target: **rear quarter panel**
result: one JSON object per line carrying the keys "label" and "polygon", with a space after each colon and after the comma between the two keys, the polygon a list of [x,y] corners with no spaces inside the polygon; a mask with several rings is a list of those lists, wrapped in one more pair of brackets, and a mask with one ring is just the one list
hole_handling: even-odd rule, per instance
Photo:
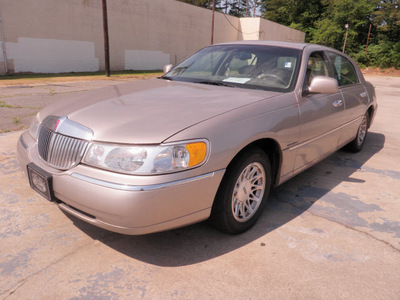
{"label": "rear quarter panel", "polygon": [[372,124],[376,115],[378,106],[376,94],[374,86],[369,82],[365,81],[364,84],[366,90],[368,94],[369,102],[369,107],[373,106],[372,115],[371,113],[370,118],[369,127]]}

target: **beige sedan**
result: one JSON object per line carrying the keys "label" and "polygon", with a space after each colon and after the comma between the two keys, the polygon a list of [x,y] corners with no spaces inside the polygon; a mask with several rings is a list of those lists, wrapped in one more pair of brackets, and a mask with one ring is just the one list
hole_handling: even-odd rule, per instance
{"label": "beige sedan", "polygon": [[250,228],[261,214],[271,188],[280,184],[331,154],[343,146],[354,152],[360,151],[376,112],[377,104],[373,86],[365,81],[358,67],[350,58],[335,50],[317,45],[274,42],[236,42],[216,45],[202,49],[158,79],[139,81],[103,88],[47,107],[38,114],[29,131],[22,134],[18,143],[18,159],[33,189],[69,214],[101,228],[126,234],[142,234],[166,230],[209,219],[216,228],[229,233],[241,233]]}

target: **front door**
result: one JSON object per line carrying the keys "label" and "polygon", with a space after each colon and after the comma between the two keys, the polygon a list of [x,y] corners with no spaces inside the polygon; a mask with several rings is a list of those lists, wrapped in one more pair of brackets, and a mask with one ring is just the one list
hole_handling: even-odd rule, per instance
{"label": "front door", "polygon": [[[295,167],[295,172],[310,165],[314,162],[323,158],[337,149],[339,134],[338,128],[343,124],[343,119],[344,103],[342,94],[339,92],[335,94],[310,94],[303,96],[299,99],[299,107],[301,119],[300,132],[300,141],[298,145]],[[327,57],[324,52],[314,52],[309,55],[306,77],[304,80],[304,90],[308,87],[313,77],[318,76],[326,76],[335,78],[334,73]]]}

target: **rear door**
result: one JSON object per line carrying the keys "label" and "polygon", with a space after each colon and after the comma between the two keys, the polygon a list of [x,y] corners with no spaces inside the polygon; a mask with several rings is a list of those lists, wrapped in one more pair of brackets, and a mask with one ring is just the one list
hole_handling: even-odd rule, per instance
{"label": "rear door", "polygon": [[334,67],[335,74],[339,85],[339,90],[342,95],[344,102],[344,112],[343,116],[344,120],[344,125],[339,138],[339,145],[343,145],[352,140],[355,136],[361,120],[361,117],[366,113],[368,102],[368,97],[367,92],[363,84],[361,83],[354,66],[347,58],[337,53],[328,51],[327,53]]}

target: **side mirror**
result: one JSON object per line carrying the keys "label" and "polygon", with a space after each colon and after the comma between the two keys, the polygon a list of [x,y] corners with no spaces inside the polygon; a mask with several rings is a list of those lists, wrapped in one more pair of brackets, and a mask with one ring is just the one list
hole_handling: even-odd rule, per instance
{"label": "side mirror", "polygon": [[169,65],[165,65],[163,68],[163,70],[164,74],[165,74],[172,70],[173,66],[172,64],[167,64]]}
{"label": "side mirror", "polygon": [[338,92],[338,83],[336,79],[330,77],[324,76],[317,76],[312,79],[312,80],[309,87],[308,88],[308,92],[305,94],[334,94]]}

